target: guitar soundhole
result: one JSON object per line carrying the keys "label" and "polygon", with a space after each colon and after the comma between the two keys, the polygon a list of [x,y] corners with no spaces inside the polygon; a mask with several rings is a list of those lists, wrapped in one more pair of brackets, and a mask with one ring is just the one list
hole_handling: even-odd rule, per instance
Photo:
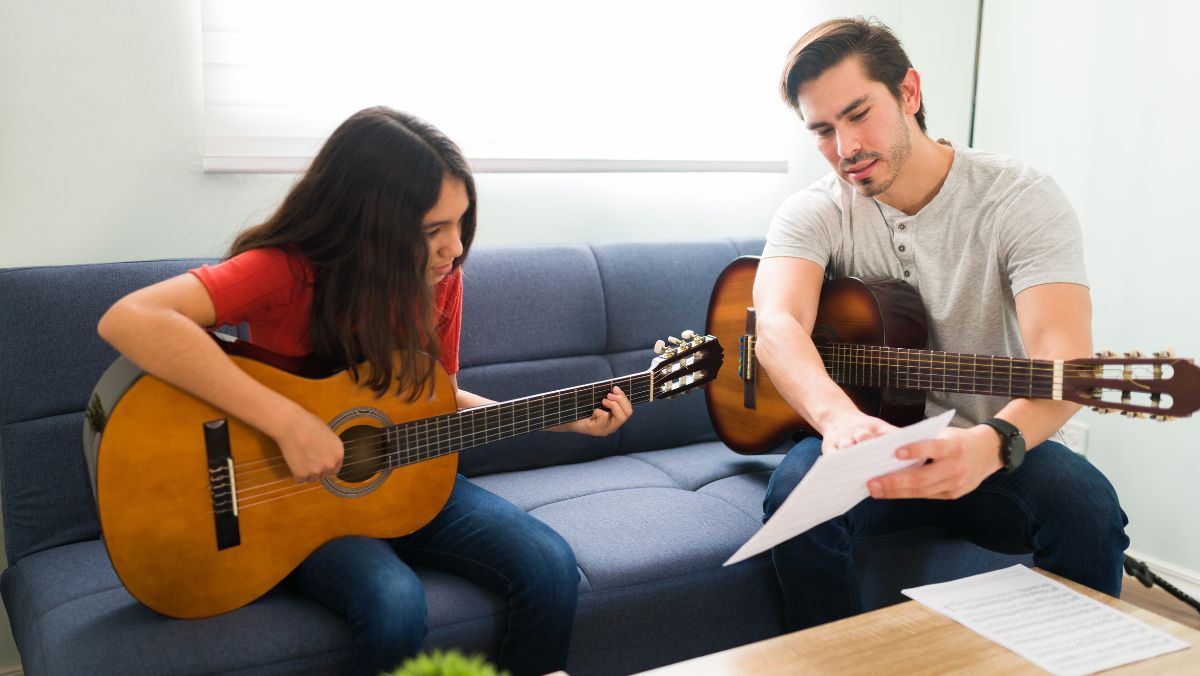
{"label": "guitar soundhole", "polygon": [[356,425],[343,430],[338,434],[345,444],[345,455],[342,467],[337,475],[340,480],[349,483],[358,483],[368,480],[383,468],[386,457],[386,447],[383,430],[369,425]]}

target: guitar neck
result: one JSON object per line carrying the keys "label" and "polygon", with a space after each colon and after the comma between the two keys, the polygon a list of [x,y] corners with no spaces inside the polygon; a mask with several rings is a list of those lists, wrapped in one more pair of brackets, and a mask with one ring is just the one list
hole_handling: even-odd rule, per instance
{"label": "guitar neck", "polygon": [[620,387],[634,405],[652,400],[652,373],[645,372],[590,384],[462,410],[450,414],[403,423],[387,429],[389,453],[387,463],[389,467],[398,467],[485,444],[545,429],[589,417],[614,386]]}
{"label": "guitar neck", "polygon": [[820,345],[818,350],[832,379],[840,385],[978,394],[1039,399],[1055,399],[1062,397],[1063,362],[1037,360],[840,343]]}

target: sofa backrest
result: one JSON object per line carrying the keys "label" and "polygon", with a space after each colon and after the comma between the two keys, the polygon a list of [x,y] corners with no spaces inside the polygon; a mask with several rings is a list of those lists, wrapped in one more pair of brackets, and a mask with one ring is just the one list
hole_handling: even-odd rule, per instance
{"label": "sofa backrest", "polygon": [[[465,389],[499,401],[645,371],[654,355],[653,342],[688,329],[703,333],[712,286],[723,267],[739,255],[762,253],[763,239],[726,240],[679,243],[599,243],[559,246],[481,249],[473,252],[464,270],[464,316],[459,384]],[[583,461],[608,455],[677,446],[716,439],[700,393],[638,407],[629,423],[613,436],[602,438],[555,434],[552,444],[540,443],[536,435],[514,438],[461,453],[461,471],[468,476]],[[552,446],[552,456],[543,451]]]}
{"label": "sofa backrest", "polygon": [[8,561],[12,563],[25,555],[58,545],[99,537],[99,525],[82,449],[82,411],[96,381],[117,355],[96,333],[97,320],[114,301],[130,291],[180,273],[203,262],[198,260],[162,260],[146,262],[23,268],[0,270],[0,484]]}
{"label": "sofa backrest", "polygon": [[[515,248],[476,247],[464,270],[464,315],[459,383],[466,389],[497,399],[508,399],[643,371],[649,366],[653,341],[689,328],[702,332],[713,282],[723,266],[738,255],[761,253],[762,239],[726,240],[671,244],[619,243]],[[184,259],[105,264],[0,269],[0,486],[8,562],[51,547],[100,537],[100,529],[82,450],[81,433],[85,404],[95,382],[117,354],[96,335],[95,326],[103,311],[124,294],[210,260]],[[715,438],[699,394],[640,407],[619,434],[604,438],[536,433],[463,452],[460,467],[467,476],[582,461],[611,454],[668,447]]]}

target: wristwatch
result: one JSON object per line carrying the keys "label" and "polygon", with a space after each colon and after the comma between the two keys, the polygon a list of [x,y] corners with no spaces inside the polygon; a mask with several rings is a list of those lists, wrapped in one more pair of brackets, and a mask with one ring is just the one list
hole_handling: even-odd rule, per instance
{"label": "wristwatch", "polygon": [[1025,439],[1019,429],[1007,421],[993,417],[981,421],[981,424],[990,426],[999,434],[1001,441],[999,452],[1004,472],[1010,473],[1016,470],[1023,461],[1026,451]]}

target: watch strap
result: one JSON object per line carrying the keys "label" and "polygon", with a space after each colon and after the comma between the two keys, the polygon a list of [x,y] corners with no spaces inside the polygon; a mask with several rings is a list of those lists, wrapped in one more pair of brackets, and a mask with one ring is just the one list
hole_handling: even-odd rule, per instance
{"label": "watch strap", "polygon": [[981,424],[988,425],[997,431],[1004,439],[1009,439],[1021,434],[1020,430],[1014,425],[1000,418],[992,417],[981,421]]}
{"label": "watch strap", "polygon": [[1001,441],[999,453],[1004,472],[1012,472],[1023,462],[1025,448],[1022,434],[1017,426],[999,418],[994,417],[982,420],[981,424],[990,426],[999,434]]}

